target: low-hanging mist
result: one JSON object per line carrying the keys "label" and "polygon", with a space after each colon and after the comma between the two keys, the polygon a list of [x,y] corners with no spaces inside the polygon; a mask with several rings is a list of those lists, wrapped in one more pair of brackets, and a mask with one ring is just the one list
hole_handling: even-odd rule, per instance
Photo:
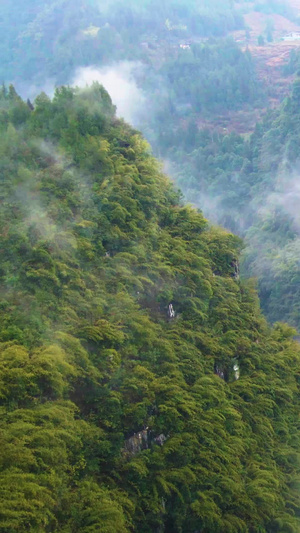
{"label": "low-hanging mist", "polygon": [[109,93],[113,102],[117,107],[117,115],[133,125],[138,125],[140,115],[146,105],[147,100],[143,92],[138,86],[134,76],[134,71],[140,67],[139,63],[124,61],[100,68],[95,66],[81,67],[77,70],[70,84],[83,88],[91,84],[96,81],[102,84]]}

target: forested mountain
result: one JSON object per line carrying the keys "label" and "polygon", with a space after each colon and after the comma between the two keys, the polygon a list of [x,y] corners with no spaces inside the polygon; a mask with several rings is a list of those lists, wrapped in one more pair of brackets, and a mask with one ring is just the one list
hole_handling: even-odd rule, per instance
{"label": "forested mountain", "polygon": [[1,91],[1,190],[0,281],[1,285],[0,328],[1,477],[0,490],[0,531],[4,533],[35,532],[191,532],[296,532],[300,528],[299,497],[299,347],[292,339],[294,331],[282,324],[270,329],[260,312],[256,294],[251,284],[239,281],[238,268],[239,238],[209,225],[200,213],[184,204],[149,152],[149,147],[136,131],[115,116],[115,110],[106,91],[96,84],[82,91],[61,87],[52,100],[42,93],[33,104],[23,102],[12,87]]}
{"label": "forested mountain", "polygon": [[280,109],[268,113],[262,123],[257,124],[255,132],[248,138],[233,134],[223,134],[195,128],[192,117],[187,128],[180,127],[160,137],[161,154],[172,162],[172,170],[177,182],[184,190],[188,200],[203,206],[209,216],[217,222],[245,238],[246,247],[244,252],[243,275],[258,277],[261,302],[263,309],[270,321],[285,320],[299,329],[300,323],[299,290],[300,271],[299,266],[299,186],[298,182],[300,145],[299,130],[300,117],[299,108],[300,80],[296,80],[291,96],[283,103]]}
{"label": "forested mountain", "polygon": [[172,137],[180,125],[184,132],[187,128],[182,119],[188,119],[195,127],[189,143],[195,142],[195,136],[200,119],[230,110],[239,109],[243,106],[259,106],[266,102],[264,90],[258,80],[256,71],[249,51],[243,53],[232,38],[212,39],[203,43],[194,43],[190,45],[188,50],[180,49],[178,53],[172,54],[162,65],[160,69],[153,71],[146,70],[146,77],[140,81],[147,96],[152,113],[146,116],[145,123],[141,125],[144,130],[152,127],[153,145],[163,152],[165,145],[169,146],[172,141]]}
{"label": "forested mountain", "polygon": [[[260,71],[247,22],[249,13],[259,20],[261,35],[273,34],[271,16],[286,17],[293,28],[297,20],[296,2],[276,0],[243,1],[199,0],[106,0],[48,0],[4,0],[0,5],[0,168],[0,533],[296,533],[300,532],[299,393],[300,346],[294,339],[299,334],[300,320],[299,218],[300,78],[296,80],[290,95],[277,109]],[[135,128],[123,121],[108,93],[99,82],[85,87],[85,72],[100,79],[108,71],[119,94],[132,93],[127,105],[137,109],[135,125],[143,131],[152,148]],[[247,117],[247,113],[264,118],[244,136],[235,132],[229,117]],[[282,72],[283,84],[297,76],[300,55],[294,51]],[[171,174],[174,184],[161,171],[165,167]],[[70,87],[75,79],[82,88]]]}
{"label": "forested mountain", "polygon": [[59,84],[68,83],[76,67],[94,64],[106,64],[112,61],[144,59],[148,56],[141,45],[144,40],[152,42],[152,46],[157,47],[159,41],[184,39],[192,35],[202,37],[217,35],[225,35],[228,31],[243,27],[243,17],[233,8],[231,0],[203,0],[200,4],[195,0],[166,0],[162,2],[158,0],[101,2],[94,0],[77,0],[76,5],[71,0],[52,0],[46,3],[41,0],[31,0],[24,5],[24,0],[5,0],[0,7],[0,26],[2,38],[0,48],[0,79],[7,81],[14,80],[20,84],[26,81],[42,84],[47,79]]}
{"label": "forested mountain", "polygon": [[[290,112],[284,103],[279,119],[274,111],[266,118],[264,124],[258,125],[251,138],[242,137],[214,124],[222,114],[259,109],[268,106],[268,90],[259,80],[255,62],[249,50],[242,49],[228,33],[236,28],[248,32],[243,16],[249,8],[247,3],[172,0],[163,3],[156,0],[100,3],[91,0],[74,3],[69,0],[58,0],[46,3],[36,0],[28,6],[8,0],[0,5],[0,24],[2,35],[0,54],[0,75],[5,82],[14,80],[25,95],[34,93],[39,85],[48,87],[73,80],[77,67],[113,65],[116,73],[121,60],[133,61],[135,81],[142,92],[144,104],[139,125],[154,149],[154,153],[166,161],[167,167],[189,201],[204,210],[206,215],[247,240],[242,275],[258,277],[263,310],[270,321],[285,320],[295,327],[300,325],[297,283],[298,276],[297,247],[297,230],[293,217],[282,203],[271,208],[272,199],[262,214],[260,209],[266,197],[277,191],[283,188],[282,169],[291,156],[288,171],[297,174],[297,131],[289,131],[289,115],[296,113],[291,120],[297,123],[297,106]],[[267,2],[255,3],[256,13],[275,13],[297,20],[294,11],[286,2]],[[295,52],[285,70],[286,75],[296,73],[299,57]],[[278,125],[287,120],[287,125]]]}

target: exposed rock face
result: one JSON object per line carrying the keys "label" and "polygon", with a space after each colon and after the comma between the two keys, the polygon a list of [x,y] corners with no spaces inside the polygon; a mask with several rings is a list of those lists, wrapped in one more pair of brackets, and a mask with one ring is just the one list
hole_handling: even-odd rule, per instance
{"label": "exposed rock face", "polygon": [[125,442],[124,452],[130,455],[135,455],[143,450],[148,449],[151,445],[156,444],[162,447],[166,441],[168,437],[163,434],[158,435],[157,437],[153,436],[152,431],[147,428],[136,433]]}
{"label": "exposed rock face", "polygon": [[237,361],[235,361],[233,368],[235,379],[235,380],[239,380],[240,378],[240,369],[239,365]]}
{"label": "exposed rock face", "polygon": [[219,366],[220,365],[215,365],[215,374],[219,376],[221,379],[225,380],[225,373],[224,369]]}
{"label": "exposed rock face", "polygon": [[172,303],[170,303],[168,307],[168,315],[170,319],[176,318],[175,317],[175,311]]}
{"label": "exposed rock face", "polygon": [[224,275],[232,277],[234,280],[239,281],[240,279],[240,265],[238,259],[234,259],[230,262],[226,263],[226,265],[225,269],[223,268],[219,269],[215,269],[213,272],[213,276],[224,276]]}
{"label": "exposed rock face", "polygon": [[237,282],[240,278],[240,268],[239,261],[237,260],[233,260],[231,264],[231,265],[234,270],[232,276]]}
{"label": "exposed rock face", "polygon": [[[228,368],[225,364],[225,366],[216,363],[214,369],[215,374],[225,381],[227,382],[231,380],[232,380],[233,375],[235,380],[239,380],[240,378],[240,367],[237,359],[234,359],[232,364],[233,365]],[[233,374],[232,376],[232,372],[233,370]]]}
{"label": "exposed rock face", "polygon": [[163,434],[160,434],[159,436],[154,439],[154,442],[159,445],[162,446],[163,446],[166,441],[167,441],[167,437]]}
{"label": "exposed rock face", "polygon": [[131,455],[135,455],[139,452],[143,450],[148,448],[148,428],[136,433],[125,442],[125,451]]}

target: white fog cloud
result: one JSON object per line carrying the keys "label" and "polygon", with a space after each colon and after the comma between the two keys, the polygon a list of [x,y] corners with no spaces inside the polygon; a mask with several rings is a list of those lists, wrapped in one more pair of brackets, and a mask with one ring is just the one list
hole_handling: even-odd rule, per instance
{"label": "white fog cloud", "polygon": [[264,202],[264,206],[259,210],[263,218],[270,212],[274,212],[274,208],[281,207],[285,213],[293,219],[294,225],[294,229],[300,234],[300,211],[299,207],[300,203],[300,175],[296,171],[287,176],[282,176],[278,177],[275,191],[270,194]]}
{"label": "white fog cloud", "polygon": [[138,124],[139,115],[142,111],[146,101],[143,93],[138,87],[134,77],[134,71],[139,65],[133,62],[121,62],[107,67],[99,68],[95,66],[86,67],[82,67],[77,70],[73,79],[70,85],[81,87],[85,87],[96,81],[102,84],[111,96],[113,102],[117,107],[117,115],[134,125]]}

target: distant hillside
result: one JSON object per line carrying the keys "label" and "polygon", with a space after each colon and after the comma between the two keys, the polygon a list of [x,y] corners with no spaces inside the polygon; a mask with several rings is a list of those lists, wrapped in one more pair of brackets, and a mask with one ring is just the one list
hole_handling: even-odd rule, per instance
{"label": "distant hillside", "polygon": [[160,0],[146,0],[142,3],[132,0],[125,3],[116,1],[103,4],[94,0],[78,0],[75,6],[71,0],[52,0],[46,3],[41,0],[28,1],[18,0],[8,0],[0,4],[0,26],[2,38],[0,49],[0,79],[8,83],[14,81],[20,85],[29,82],[31,86],[40,86],[46,82],[54,84],[68,83],[77,66],[104,65],[114,61],[127,60],[138,60],[147,61],[148,51],[142,44],[149,43],[154,50],[162,44],[188,39],[192,35],[196,37],[224,36],[229,32],[243,27],[243,18],[232,5],[229,0],[202,0],[200,4],[195,0],[167,0],[162,3]]}
{"label": "distant hillside", "polygon": [[[291,53],[300,49],[300,2],[290,0],[282,1],[273,1],[269,1],[241,3],[239,7],[244,15],[245,30],[233,32],[234,39],[242,48],[250,51],[257,68],[258,75],[269,96],[269,106],[273,108],[279,106],[283,98],[287,96],[294,80],[293,76],[287,77],[283,75],[283,67],[288,63]],[[238,123],[235,129],[233,125],[233,130],[238,131]],[[249,131],[253,131],[253,125]]]}

